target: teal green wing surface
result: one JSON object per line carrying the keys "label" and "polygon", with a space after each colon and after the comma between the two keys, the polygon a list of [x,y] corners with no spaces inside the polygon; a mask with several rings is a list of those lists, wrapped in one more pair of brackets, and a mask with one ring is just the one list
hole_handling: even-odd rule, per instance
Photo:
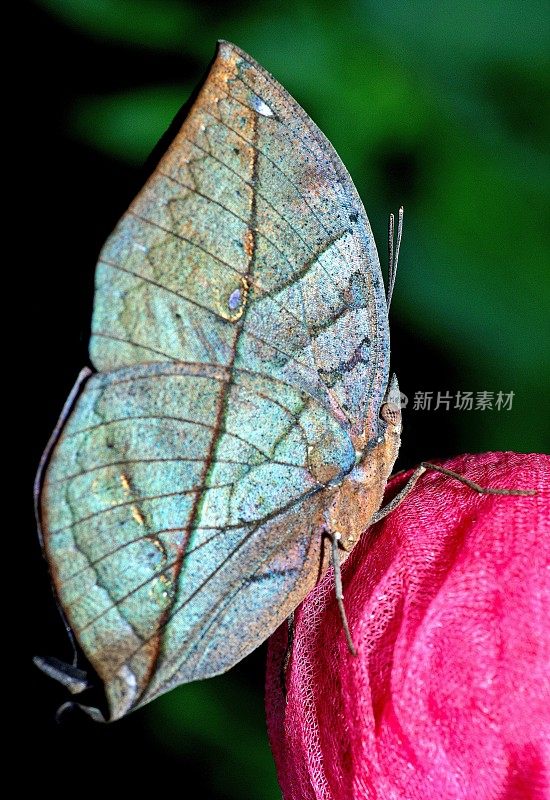
{"label": "teal green wing surface", "polygon": [[229,43],[221,43],[211,72],[173,144],[104,247],[98,263],[91,357],[99,371],[150,361],[181,360],[251,368],[307,390],[349,422],[356,436],[373,436],[379,408],[388,380],[389,338],[386,301],[376,248],[366,213],[346,171],[330,143],[288,93],[248,56]]}
{"label": "teal green wing surface", "polygon": [[[266,638],[314,584],[323,558],[321,536],[322,512],[333,489],[315,478],[317,460],[308,466],[313,453],[329,448],[333,464],[348,470],[355,458],[348,435],[327,411],[307,394],[265,377],[235,370],[228,390],[228,369],[174,363],[130,367],[90,378],[69,419],[51,459],[42,492],[45,545],[57,594],[75,635],[106,686],[113,719],[175,684],[223,672]],[[222,428],[219,421],[222,405],[225,409]]]}
{"label": "teal green wing surface", "polygon": [[60,603],[84,651],[105,684],[112,718],[117,718],[177,684],[227,670],[264,640],[303,598],[327,566],[322,513],[361,452],[377,436],[377,420],[388,377],[389,343],[386,305],[376,250],[366,215],[347,173],[329,143],[285,90],[245,53],[222,42],[208,77],[173,144],[104,247],[98,263],[90,355],[98,373],[88,380],[51,455],[40,500],[45,547]]}

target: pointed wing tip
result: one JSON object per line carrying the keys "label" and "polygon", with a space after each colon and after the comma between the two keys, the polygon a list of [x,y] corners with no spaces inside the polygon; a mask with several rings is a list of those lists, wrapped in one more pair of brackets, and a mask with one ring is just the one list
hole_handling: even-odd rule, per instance
{"label": "pointed wing tip", "polygon": [[247,59],[251,60],[251,57],[242,49],[236,45],[228,41],[220,38],[217,42],[217,46],[216,55],[225,59],[229,58],[235,53]]}
{"label": "pointed wing tip", "polygon": [[235,45],[228,41],[223,39],[217,39],[217,54],[225,57],[229,55],[233,51],[239,49]]}

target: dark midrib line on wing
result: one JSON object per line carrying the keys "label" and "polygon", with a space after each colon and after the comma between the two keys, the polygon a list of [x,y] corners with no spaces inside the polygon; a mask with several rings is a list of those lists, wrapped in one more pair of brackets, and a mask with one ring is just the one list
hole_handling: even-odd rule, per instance
{"label": "dark midrib line on wing", "polygon": [[[257,195],[276,215],[302,243],[312,256],[315,255],[315,251],[309,242],[304,238],[302,234],[267,198],[263,193],[257,190]],[[242,182],[246,186],[252,188],[252,184],[241,175],[211,150],[209,151],[203,148],[195,141],[187,137],[182,137],[194,147],[224,167]],[[191,191],[195,191],[195,189],[186,185],[172,176],[159,170],[158,174],[162,175],[177,184]],[[328,279],[332,280],[332,277],[324,267],[320,265]],[[202,193],[201,196],[216,203],[219,202]],[[288,255],[280,253],[286,261],[290,263]],[[306,204],[314,217],[314,213],[307,203],[307,199],[303,198]],[[326,228],[318,221],[320,226],[325,233],[327,233]],[[271,243],[271,240],[260,232],[262,236]],[[208,140],[208,128],[204,133]],[[221,207],[233,214],[226,206]],[[190,166],[193,162],[191,161],[186,163]],[[244,141],[247,142],[243,137],[239,137]],[[297,188],[292,184],[298,193]],[[239,219],[238,215],[234,215]]]}
{"label": "dark midrib line on wing", "polygon": [[[123,542],[116,547],[93,560],[88,560],[86,566],[79,568],[76,572],[71,575],[64,577],[64,585],[66,586],[90,569],[94,572],[96,567],[104,561],[123,551],[125,548],[148,539],[152,536],[159,538],[162,535],[181,533],[187,530],[187,526],[179,526],[181,527],[158,529]],[[242,528],[244,532],[253,523],[240,523],[221,527],[213,527],[195,526],[194,531],[200,530],[203,531],[210,530],[214,531],[213,535],[187,550],[184,555],[184,560],[188,559],[199,550],[215,541],[219,537],[230,533]],[[167,567],[163,565],[162,570],[157,574],[151,577],[148,581],[153,580],[174,564],[171,564]]]}
{"label": "dark midrib line on wing", "polygon": [[[159,175],[193,194],[218,207],[229,214],[237,220],[246,225],[246,220],[230,208],[214,198],[201,191],[195,186],[190,186],[170,175],[157,170],[157,175]],[[277,244],[258,228],[255,228],[255,232],[274,249],[292,269],[299,265],[291,263],[289,256],[280,249]],[[195,162],[188,162],[189,167]]]}
{"label": "dark midrib line on wing", "polygon": [[[182,527],[172,528],[160,529],[126,541],[95,559],[89,560],[86,566],[79,568],[76,572],[71,575],[64,577],[64,585],[66,586],[90,569],[95,573],[95,568],[104,561],[121,552],[127,547],[146,540],[152,536],[157,537],[171,533],[182,533],[187,530],[187,526],[180,526]],[[186,551],[184,558],[187,558],[199,549],[214,540],[222,531],[216,528],[217,533],[194,548]],[[163,565],[161,571],[150,578],[149,580],[153,580],[164,572],[167,567]],[[168,566],[169,569],[173,564]]]}
{"label": "dark midrib line on wing", "polygon": [[[251,284],[285,313],[294,319],[296,323],[302,327],[309,341],[312,345],[312,355],[318,371],[319,366],[315,357],[314,348],[315,337],[312,333],[305,318],[303,292],[300,282],[314,265],[318,264],[324,272],[328,274],[319,259],[333,244],[338,245],[339,240],[349,231],[346,229],[335,234],[327,240],[317,254],[305,262],[301,268],[280,284],[273,290],[268,291],[255,282]],[[227,323],[227,319],[213,310],[195,300],[172,289],[144,275],[134,272],[114,263],[104,259],[100,259],[104,264],[164,290],[212,315],[220,321]],[[302,303],[302,319],[299,318],[285,306],[277,302],[275,296],[293,285],[297,285]],[[166,233],[197,247],[238,275],[243,276],[236,269],[193,241],[149,219],[138,214],[130,209],[128,213],[145,223],[162,230]],[[225,206],[192,188],[185,185],[170,176],[160,173],[165,177],[183,186],[191,192],[195,192],[209,202],[216,204],[242,221],[244,221]],[[255,227],[254,234],[258,233],[263,238],[270,242],[292,268],[290,261],[276,246]],[[258,154],[262,151],[255,149],[254,153]]]}
{"label": "dark midrib line on wing", "polygon": [[[92,619],[88,620],[84,626],[79,629],[79,635],[95,624],[111,611],[113,607],[117,608],[163,573],[176,568],[180,565],[180,571],[182,564],[186,557],[187,550],[183,549],[182,553],[169,563],[164,563],[160,573],[147,578],[115,601],[111,596],[113,606],[104,609]],[[261,527],[261,521],[246,534],[242,542],[239,542],[235,549],[226,557],[192,594],[181,606],[174,610],[174,600],[162,614],[155,632],[146,639],[142,640],[143,644],[147,644],[160,635],[165,626],[182,607],[188,603],[229,560],[252,534]],[[144,681],[145,685],[142,693],[145,691],[150,679]],[[191,533],[189,523],[183,529]],[[136,650],[128,657],[126,662],[135,654]],[[177,590],[174,594],[174,599],[177,595]],[[155,670],[150,670],[151,676]],[[177,582],[177,575],[173,579]],[[189,535],[185,541],[189,541]],[[137,697],[135,702],[140,701]],[[173,611],[173,615],[169,612]]]}
{"label": "dark midrib line on wing", "polygon": [[[258,148],[259,152],[282,176],[295,191],[297,196],[301,198],[310,211],[312,216],[327,235],[329,230],[319,217],[304,195],[285,171],[263,150]],[[207,114],[219,124],[226,128],[236,135],[239,139],[251,147],[256,147],[251,141],[225,122],[223,119],[210,111],[203,109],[202,113]],[[304,144],[304,148],[311,153],[315,163],[319,163],[319,158],[317,154],[313,153],[310,149],[297,134],[291,132],[287,125],[278,117],[277,122],[279,123]],[[256,111],[245,104],[233,95],[221,90],[226,97],[236,102],[244,108],[257,114]],[[366,216],[361,203],[353,206],[353,210],[359,212],[362,216]],[[345,254],[340,251],[342,257],[345,258]],[[337,176],[339,183],[340,178]],[[240,78],[244,85],[246,85]]]}
{"label": "dark midrib line on wing", "polygon": [[[172,610],[167,619],[163,621],[163,628],[187,605],[192,601],[197,594],[203,590],[208,583],[236,554],[257,531],[275,517],[285,513],[301,502],[306,500],[327,487],[323,484],[309,490],[294,498],[285,506],[266,515],[260,520],[254,521],[251,528],[236,546],[216,567],[192,593],[178,606],[172,606]],[[161,629],[160,627],[152,634],[137,648],[127,656],[125,663],[126,665],[141,648],[149,644],[159,633]],[[148,584],[151,579],[147,579],[117,602],[122,603],[130,596]],[[94,622],[107,614],[112,608],[102,610]],[[164,571],[173,567],[176,562],[164,566]],[[135,704],[140,701],[136,697]],[[93,622],[88,622],[87,627]],[[143,694],[148,686],[145,686]]]}
{"label": "dark midrib line on wing", "polygon": [[[330,154],[329,162],[338,180],[338,185],[343,195],[347,194],[343,179],[347,182],[352,190],[352,197],[347,198],[351,208],[362,218],[363,225],[368,236],[369,245],[375,245],[366,213],[357,192],[343,166],[334,160],[337,155],[329,150],[328,154],[322,153],[325,161]],[[284,171],[263,149],[259,151],[283,176],[295,190],[298,196],[302,198],[321,227],[328,233],[327,229],[296,185]],[[288,130],[290,135],[295,136],[302,144],[307,151],[311,153],[315,163],[319,163],[319,155],[313,151],[302,137],[294,131],[277,115],[276,122]],[[213,113],[206,111],[214,120],[231,131],[250,146],[255,148],[255,144],[234,129]],[[221,93],[230,98],[249,111],[256,113],[254,109],[244,103],[238,98],[224,90],[221,84],[217,84]],[[362,255],[367,261],[369,267],[374,267],[374,261],[371,265],[370,253],[368,249],[362,246],[361,253],[357,253],[360,260]],[[377,305],[374,301],[368,304],[373,307],[376,321],[375,327],[378,331],[378,320]],[[239,75],[239,80],[252,92],[257,95],[256,91]],[[279,94],[280,91],[273,81],[263,76]],[[324,140],[317,142],[322,151],[326,146]],[[336,243],[341,256],[346,259],[345,255],[338,244]],[[357,235],[353,235],[353,241],[357,248]],[[314,135],[317,129],[311,130]],[[304,112],[299,116],[304,117]],[[295,104],[298,110],[302,110]],[[343,171],[343,175],[339,174]]]}
{"label": "dark midrib line on wing", "polygon": [[[255,194],[253,191],[252,196],[250,223],[250,229],[253,239],[253,244],[248,271],[248,275],[253,275],[257,246],[255,227],[257,207]],[[224,560],[219,564],[211,575],[203,582],[204,584],[225,565],[262,524],[261,521],[253,528]],[[233,371],[232,367],[235,361],[239,345],[240,335],[244,327],[246,317],[247,307],[246,307],[240,322],[239,331],[235,340],[234,353],[230,370],[231,374],[224,400],[226,404],[233,377]],[[157,666],[161,658],[165,639],[161,637],[161,644],[159,648],[158,656],[153,668],[149,673],[149,679],[145,684],[144,688],[139,697],[135,700],[134,705],[138,705],[141,698],[145,693],[147,685],[151,682],[156,671]],[[189,598],[177,607],[173,602],[162,624],[162,628],[173,618],[190,599]],[[258,172],[258,151],[256,147],[253,151],[254,157],[252,168],[252,182],[254,186],[257,182]],[[216,455],[217,443],[213,447],[212,458],[213,463]],[[254,139],[257,140],[257,121],[255,117],[256,123],[254,127]],[[223,412],[220,416],[220,430],[224,423]],[[195,521],[194,519],[190,526],[190,539]],[[183,553],[180,565],[181,570],[185,553]],[[178,594],[177,590],[174,594],[174,601]],[[311,492],[319,490],[316,486]],[[201,587],[193,593],[194,596]]]}
{"label": "dark midrib line on wing", "polygon": [[[296,283],[300,295],[302,306],[302,319],[300,319],[285,307],[284,311],[290,315],[305,331],[312,347],[311,352],[317,371],[320,369],[318,362],[315,344],[316,336],[312,332],[305,318],[305,305],[301,283],[301,280],[316,262],[326,274],[328,274],[319,259],[322,254],[327,251],[332,244],[338,245],[339,240],[349,231],[347,229],[336,234],[330,239],[324,243],[322,248],[317,255],[314,255],[311,260],[305,262],[305,263],[299,271],[277,286],[275,290],[267,291],[257,284],[254,285],[261,292],[268,297],[277,305],[281,308],[284,308],[275,299],[273,294],[277,294]],[[378,319],[377,306],[376,302],[369,302],[365,308],[373,310],[375,319],[374,330],[369,332],[373,338],[378,338]],[[242,221],[240,217],[217,201],[203,194],[196,192],[206,200],[216,204]],[[159,227],[169,234],[173,235],[180,238],[184,238],[173,232],[163,228],[159,225],[145,218],[139,217],[144,222]],[[196,191],[193,187],[188,187],[165,173],[160,173],[165,177],[174,181],[190,191]],[[185,301],[193,302],[200,307],[200,304],[169,289],[166,287],[162,287],[180,297]],[[324,327],[324,331],[328,330],[331,326],[337,322],[337,316],[336,319],[331,319]],[[270,160],[268,156],[262,151],[257,148],[253,148],[254,151]],[[144,280],[148,279],[135,273],[129,273],[135,275],[136,278],[140,278]],[[255,229],[255,233],[259,233],[264,238],[269,241],[263,234]],[[235,269],[226,263],[227,268],[234,270]],[[370,384],[372,384],[373,369],[371,372],[371,377]],[[281,254],[290,265],[290,263],[284,254]],[[343,254],[339,246],[337,247],[343,258]],[[248,139],[243,140],[252,146]],[[215,315],[222,320],[225,319],[219,315]],[[376,297],[376,291],[373,291],[373,297]],[[218,258],[207,251],[213,258]],[[379,348],[377,346],[374,351],[378,352]],[[258,340],[263,341],[260,337],[256,337]],[[205,307],[204,310],[209,311],[211,310]],[[117,265],[112,264],[113,267],[117,268]],[[189,242],[194,246],[195,242]],[[224,124],[220,119],[220,124]],[[230,126],[226,126],[231,130]]]}
{"label": "dark midrib line on wing", "polygon": [[[228,366],[229,378],[222,384],[214,428],[201,477],[200,491],[196,495],[188,521],[188,532],[174,567],[173,583],[175,588],[168,605],[161,617],[156,631],[152,638],[156,643],[156,652],[149,665],[148,673],[143,683],[142,689],[134,699],[132,705],[137,706],[156,673],[164,654],[165,641],[164,630],[168,621],[173,617],[176,600],[179,593],[179,581],[183,566],[187,547],[193,534],[193,529],[200,516],[202,496],[209,483],[212,468],[215,466],[218,447],[225,428],[225,417],[232,384],[234,380],[234,365],[236,360],[241,335],[249,306],[245,305],[242,315],[238,323],[232,347],[231,357]],[[244,277],[246,281],[253,273],[257,247],[255,227],[256,223],[256,201],[254,192],[252,192],[249,226],[252,238],[252,250]],[[255,151],[252,167],[252,179],[255,184],[257,177],[257,151]],[[255,125],[255,138],[257,134]]]}
{"label": "dark midrib line on wing", "polygon": [[[318,146],[322,149],[321,153],[315,152],[304,138],[295,130],[290,128],[288,124],[281,118],[280,114],[276,114],[274,118],[267,118],[279,124],[288,131],[289,135],[297,139],[317,163],[320,160],[326,160],[328,154],[324,152],[322,146],[324,143],[317,142]],[[258,113],[250,106],[234,95],[223,89],[220,83],[217,83],[221,93],[253,113]],[[302,120],[311,122],[310,118],[305,113],[299,106],[295,100],[283,89],[286,95],[296,107],[296,110],[300,112],[300,116]],[[262,99],[257,91],[239,74],[238,80],[251,92]],[[335,177],[342,188],[340,177],[336,171],[332,153],[331,152],[329,162],[334,172]],[[280,88],[274,84],[273,80],[267,80],[265,75],[262,75],[267,82],[271,84],[272,88],[280,95]],[[288,180],[292,183],[291,179],[283,173]],[[252,66],[250,62],[246,62],[248,66]],[[286,102],[288,98],[283,98]]]}
{"label": "dark midrib line on wing", "polygon": [[[255,577],[265,564],[269,562],[273,555],[279,551],[293,538],[294,533],[291,529],[283,541],[277,541],[265,556],[256,565],[252,573],[245,576],[240,582],[236,582],[228,588],[233,589],[228,597],[225,593],[220,599],[210,610],[210,616],[214,614],[205,630],[183,656],[183,648],[179,650],[170,660],[177,663],[172,676],[179,666],[200,644],[204,644],[204,638],[216,621],[251,578]],[[260,529],[261,524],[249,532],[245,538],[239,543],[219,567],[223,568],[227,562],[235,556],[248,539]],[[181,612],[186,604],[192,600],[196,594],[204,588],[206,581],[177,609],[174,616]],[[206,621],[202,618],[194,625],[185,641],[192,641],[195,631]],[[314,537],[310,537],[308,548],[304,563],[308,560]],[[304,500],[316,492],[298,498]],[[167,685],[171,678],[167,678],[163,685]],[[207,580],[214,576],[210,575]]]}
{"label": "dark midrib line on wing", "polygon": [[[301,281],[314,265],[317,264],[330,281],[334,280],[320,260],[320,256],[327,252],[332,245],[336,245],[341,257],[344,257],[338,243],[350,229],[345,229],[329,237],[323,244],[318,253],[314,252],[311,247],[307,247],[313,255],[300,268],[270,291],[265,290],[257,284],[254,285],[274,303],[303,327],[310,342],[314,345],[316,336],[311,330],[306,320],[303,292]],[[302,310],[301,320],[287,308],[276,301],[274,297],[295,284],[300,294]],[[158,174],[202,198],[207,202],[216,205],[240,221],[245,223],[245,220],[229,208],[213,198],[199,191],[196,187],[190,186],[163,172],[159,172]],[[292,270],[293,266],[289,259],[271,239],[255,227],[253,231],[270,244],[289,265]],[[167,233],[183,239],[183,237],[153,221],[139,215],[131,210],[130,213],[143,221],[161,229]],[[177,296],[199,305],[197,301],[176,292]],[[315,358],[315,349],[313,345],[312,352],[317,369],[322,369]],[[334,322],[331,318],[326,324],[326,329],[330,328]],[[207,154],[225,166],[224,162],[211,155]],[[329,234],[325,227],[325,233]],[[133,273],[138,277],[138,273]]]}
{"label": "dark midrib line on wing", "polygon": [[[163,535],[181,533],[187,530],[188,525],[155,530],[121,543],[116,547],[93,560],[85,559],[89,562],[83,567],[79,568],[75,573],[64,578],[65,585],[77,578],[88,570],[93,569],[103,561],[115,555],[131,545],[147,539],[152,536],[157,537]],[[214,531],[213,535],[191,548],[186,550],[184,560],[212,542],[219,537],[230,534],[239,529],[245,531],[255,522],[240,522],[221,527],[207,526],[195,526],[193,531]],[[141,588],[149,582],[153,580],[166,570],[172,567],[174,563],[163,565],[161,571],[145,581],[139,588]],[[139,498],[135,501],[140,503]],[[265,523],[261,521],[261,526]],[[285,513],[281,511],[276,513]]]}
{"label": "dark midrib line on wing", "polygon": [[[289,310],[289,308],[276,301],[275,296],[293,285],[297,284],[303,302],[302,288],[300,282],[316,263],[324,270],[319,259],[333,244],[337,244],[339,240],[345,235],[346,231],[341,231],[326,241],[318,253],[308,260],[291,276],[277,285],[276,289],[269,292],[254,282],[250,283],[262,294],[267,297],[280,309],[302,327],[310,343],[315,342],[305,318],[305,314],[302,308],[302,320]],[[213,310],[195,300],[172,289],[146,276],[128,269],[105,259],[100,259],[100,263],[104,264],[164,290],[184,301],[189,303],[212,315],[222,322],[229,323],[227,319]],[[192,245],[196,243],[145,217],[139,215],[129,209],[128,213],[145,223],[162,230],[166,233],[186,242]],[[203,247],[199,248],[222,263],[241,277],[245,277],[233,267],[215,256]],[[260,341],[264,341],[259,337],[255,337]],[[252,232],[257,233],[256,229]]]}
{"label": "dark midrib line on wing", "polygon": [[[122,551],[127,547],[147,539],[152,536],[156,537],[173,533],[181,533],[187,530],[187,525],[182,527],[158,529],[126,541],[95,559],[89,560],[87,565],[79,569],[71,575],[64,578],[65,586],[90,569],[94,570],[100,563]],[[186,551],[184,555],[184,560],[212,542],[220,536],[231,533],[239,529],[247,530],[253,523],[242,522],[220,527],[195,526],[194,531],[199,530],[203,531],[210,530],[214,531],[213,535]],[[270,462],[284,466],[292,466],[298,469],[306,470],[304,466],[275,461]],[[174,564],[163,566],[160,574]],[[235,463],[233,462],[223,462],[219,458],[216,463]],[[140,502],[140,498],[136,498],[136,502]],[[148,580],[153,580],[157,575]]]}
{"label": "dark midrib line on wing", "polygon": [[[312,149],[310,145],[297,129],[292,129],[277,112],[273,120],[282,125],[291,136],[295,137],[316,160],[328,161],[335,175],[337,180],[334,184],[339,186],[345,198],[355,210],[359,211],[364,226],[374,242],[365,208],[349,173],[329,140],[294,98],[266,71],[260,65],[256,65],[254,68],[277,96],[282,99],[283,104],[290,104],[300,123],[300,127],[308,131],[319,152]],[[239,81],[257,96],[261,96],[240,74]],[[246,108],[251,108],[232,95],[230,97]],[[246,63],[251,66],[250,62],[243,58]]]}
{"label": "dark midrib line on wing", "polygon": [[[246,186],[253,188],[251,183],[242,176],[225,161],[220,158],[213,150],[207,150],[200,145],[195,141],[187,137],[182,137],[186,141],[205,155],[224,167],[242,182]],[[272,209],[277,216],[302,242],[309,251],[313,253],[311,245],[303,238],[302,234],[268,199],[262,192],[257,191],[257,196],[268,206]],[[210,146],[212,148],[211,142],[208,137],[208,127],[204,132]],[[176,179],[166,173],[159,173],[179,183]],[[246,142],[245,137],[240,136],[241,140]],[[226,127],[236,133],[231,127],[225,126]],[[213,115],[210,115],[216,120],[218,119]],[[194,162],[186,162],[190,164]]]}
{"label": "dark midrib line on wing", "polygon": [[[295,191],[297,196],[302,200],[319,226],[326,236],[332,237],[327,228],[318,217],[308,200],[277,163],[272,160],[263,150],[259,150],[260,154],[277,170]],[[316,258],[314,249],[309,242],[305,239],[300,230],[275,207],[262,192],[258,191],[258,196],[277,216],[302,243],[312,256]],[[229,170],[246,185],[250,185],[241,175],[212,151],[207,151],[191,139],[187,139],[188,142]],[[205,110],[202,112],[208,114],[217,122],[233,132],[240,140],[249,146],[253,146],[246,138],[213,114]],[[324,266],[319,263],[328,280],[333,281],[333,276],[326,270]],[[211,147],[207,127],[204,133]],[[338,247],[339,255],[344,259],[343,251]],[[352,229],[346,229],[351,233]]]}
{"label": "dark midrib line on wing", "polygon": [[[339,240],[350,230],[344,228],[337,233],[329,235],[325,228],[326,239],[317,253],[311,246],[306,246],[311,255],[302,266],[292,263],[287,255],[262,231],[255,227],[253,231],[272,246],[294,271],[292,275],[282,281],[273,289],[269,291],[256,282],[251,284],[263,294],[268,297],[280,307],[300,322],[286,307],[276,302],[274,295],[280,294],[280,292],[300,281],[316,262],[330,281],[335,280],[318,259],[334,244],[338,244]],[[190,186],[163,172],[159,172],[159,174],[190,192],[196,194],[208,202],[216,205],[240,221],[245,222],[243,218],[219,201],[200,191],[195,187]],[[143,221],[157,226],[157,223],[140,216]],[[281,219],[288,225],[290,224],[274,209]],[[302,324],[309,333],[309,329],[305,320]],[[220,163],[226,165],[222,161],[214,156],[210,156]],[[345,256],[338,249],[343,260]],[[181,235],[172,232],[176,237]],[[167,232],[171,232],[167,229],[161,228]],[[252,184],[244,182],[249,186]]]}

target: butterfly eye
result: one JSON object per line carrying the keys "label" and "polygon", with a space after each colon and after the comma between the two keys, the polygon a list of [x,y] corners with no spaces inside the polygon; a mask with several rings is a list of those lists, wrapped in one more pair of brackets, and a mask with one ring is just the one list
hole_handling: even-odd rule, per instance
{"label": "butterfly eye", "polygon": [[382,420],[391,425],[399,425],[401,418],[401,412],[399,408],[395,404],[388,402],[382,404],[380,411],[380,416]]}

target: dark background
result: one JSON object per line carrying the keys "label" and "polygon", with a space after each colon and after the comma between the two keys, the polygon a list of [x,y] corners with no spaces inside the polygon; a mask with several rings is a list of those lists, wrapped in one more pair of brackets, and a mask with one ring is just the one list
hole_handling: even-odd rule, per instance
{"label": "dark background", "polygon": [[[300,0],[225,3],[170,0],[41,0],[27,6],[17,29],[18,57],[28,75],[21,87],[23,157],[19,163],[23,232],[19,240],[32,352],[26,352],[24,376],[33,413],[25,409],[25,447],[17,528],[24,541],[26,605],[16,620],[25,637],[21,673],[24,683],[23,746],[29,754],[29,777],[63,797],[80,790],[129,794],[153,780],[158,791],[210,798],[268,800],[279,796],[263,720],[263,648],[225,676],[183,687],[120,722],[104,727],[72,713],[58,726],[53,716],[65,693],[29,665],[36,652],[70,660],[71,652],[55,607],[34,531],[30,488],[40,454],[87,352],[95,260],[102,243],[146,177],[143,162],[212,59],[217,37],[234,41],[266,67],[295,96],[335,145],[361,193],[385,264],[387,215],[405,204],[405,233],[391,315],[393,367],[409,400],[399,468],[427,459],[488,450],[542,451],[548,448],[549,329],[548,153],[548,49],[550,20],[546,3],[529,0],[479,4],[476,0],[434,3]],[[417,391],[515,392],[511,411],[412,410],[412,400]]]}

